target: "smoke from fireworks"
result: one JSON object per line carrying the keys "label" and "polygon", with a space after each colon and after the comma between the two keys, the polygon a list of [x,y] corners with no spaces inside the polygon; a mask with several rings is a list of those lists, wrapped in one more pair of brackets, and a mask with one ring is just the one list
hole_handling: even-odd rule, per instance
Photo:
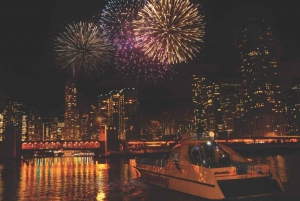
{"label": "smoke from fireworks", "polygon": [[190,3],[189,0],[147,0],[145,5],[138,14],[139,19],[133,21],[134,33],[139,46],[145,53],[148,57],[159,60],[163,63],[167,62],[170,64],[174,64],[183,62],[190,58],[191,59],[195,56],[195,52],[199,52],[200,49],[199,42],[201,42],[204,35],[204,29],[203,16],[199,15],[197,6]]}
{"label": "smoke from fireworks", "polygon": [[109,38],[112,43],[117,44],[119,43],[120,38],[128,33],[128,31],[132,30],[132,21],[137,15],[139,11],[144,5],[144,0],[110,0],[103,10],[101,17],[99,21],[101,27],[103,31],[105,31]]}
{"label": "smoke from fireworks", "polygon": [[163,64],[158,61],[154,61],[149,58],[145,57],[144,53],[142,52],[140,48],[136,47],[132,40],[127,40],[126,42],[122,40],[122,43],[118,45],[115,58],[115,68],[117,72],[117,77],[141,84],[150,85],[155,85],[163,80],[163,78],[171,78],[174,74],[174,70],[172,66],[165,64]]}
{"label": "smoke from fireworks", "polygon": [[77,23],[73,23],[68,25],[65,29],[55,40],[54,49],[56,53],[56,60],[61,64],[62,68],[68,71],[82,71],[88,75],[91,71],[99,73],[99,72],[103,71],[103,67],[108,63],[112,55],[112,48],[108,41],[100,31],[98,26],[92,23],[82,22]]}

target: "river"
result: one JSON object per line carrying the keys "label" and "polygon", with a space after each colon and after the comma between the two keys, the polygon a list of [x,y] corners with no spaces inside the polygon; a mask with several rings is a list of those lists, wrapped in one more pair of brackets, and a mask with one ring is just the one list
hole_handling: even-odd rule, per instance
{"label": "river", "polygon": [[[161,200],[180,201],[202,201],[204,199],[165,189],[144,183],[139,177],[138,172],[132,167],[133,159],[126,160],[120,159],[101,159],[95,160],[90,157],[57,157],[53,158],[38,158],[32,159],[27,162],[10,162],[0,163],[0,200],[7,201],[27,201],[36,200],[41,201],[45,200],[50,201],[71,201],[96,200],[119,201],[157,201]],[[276,171],[278,177],[286,190],[285,196],[291,196],[296,192],[300,191],[300,153],[270,156],[270,164]],[[285,197],[272,196],[261,198],[248,198],[242,200],[249,201],[293,200],[300,200],[300,197]]]}

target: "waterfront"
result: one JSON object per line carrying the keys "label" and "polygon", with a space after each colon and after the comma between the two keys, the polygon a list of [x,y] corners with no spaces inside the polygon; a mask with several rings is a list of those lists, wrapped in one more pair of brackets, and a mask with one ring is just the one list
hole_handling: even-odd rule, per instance
{"label": "waterfront", "polygon": [[[103,159],[95,160],[90,157],[57,157],[53,158],[36,158],[32,159],[27,162],[6,162],[0,164],[0,200],[8,201],[23,200],[49,200],[53,201],[58,200],[113,200],[136,201],[141,200],[148,201],[167,200],[178,201],[183,200],[198,201],[203,199],[164,189],[144,183],[139,177],[139,175],[132,165],[133,159],[128,160],[120,159]],[[291,196],[295,192],[300,189],[300,175],[299,171],[300,161],[300,153],[270,156],[270,164],[275,170],[284,187],[287,191],[284,195]],[[292,200],[291,197],[266,197],[264,198],[256,198],[242,199],[247,201]],[[300,197],[294,197],[293,200],[299,200]]]}

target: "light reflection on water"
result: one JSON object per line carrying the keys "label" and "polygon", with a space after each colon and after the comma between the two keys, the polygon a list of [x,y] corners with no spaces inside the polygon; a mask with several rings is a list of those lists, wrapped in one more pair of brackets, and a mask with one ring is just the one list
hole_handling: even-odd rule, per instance
{"label": "light reflection on water", "polygon": [[[172,191],[146,184],[139,178],[139,174],[133,167],[134,160],[94,160],[88,157],[57,157],[55,158],[39,158],[33,159],[25,163],[8,162],[4,164],[0,164],[0,200],[19,200],[23,201],[36,200],[45,200],[49,201],[62,200],[111,200],[136,201],[141,200],[148,201],[169,200],[176,201],[183,200],[198,201],[203,199]],[[298,168],[300,164],[300,154],[285,156],[275,156],[269,158],[270,165],[274,168],[276,174],[283,184],[285,188],[291,188],[300,189],[300,185],[298,181],[300,178]],[[254,198],[242,200],[264,201],[273,200],[270,198]]]}

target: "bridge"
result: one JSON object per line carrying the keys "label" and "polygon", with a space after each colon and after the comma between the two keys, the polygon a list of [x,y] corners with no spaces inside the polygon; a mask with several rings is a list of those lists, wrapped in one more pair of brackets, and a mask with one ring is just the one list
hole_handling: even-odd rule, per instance
{"label": "bridge", "polygon": [[58,150],[62,149],[66,150],[85,149],[99,149],[100,147],[100,142],[98,141],[37,141],[35,142],[22,142],[21,149],[24,150],[45,150],[49,149],[50,150]]}
{"label": "bridge", "polygon": [[[26,142],[22,142],[21,147],[22,150],[58,150],[62,149],[67,150],[85,150],[100,149],[100,141],[94,140],[90,140],[88,141],[46,141]],[[219,139],[215,139],[215,141],[220,143],[237,144],[262,144],[281,143],[285,143],[300,142],[300,136],[280,136],[278,137],[249,137],[237,138]],[[132,151],[146,150],[152,150],[171,149],[174,145],[178,143],[178,140],[130,140],[124,141],[125,145],[125,149]]]}

